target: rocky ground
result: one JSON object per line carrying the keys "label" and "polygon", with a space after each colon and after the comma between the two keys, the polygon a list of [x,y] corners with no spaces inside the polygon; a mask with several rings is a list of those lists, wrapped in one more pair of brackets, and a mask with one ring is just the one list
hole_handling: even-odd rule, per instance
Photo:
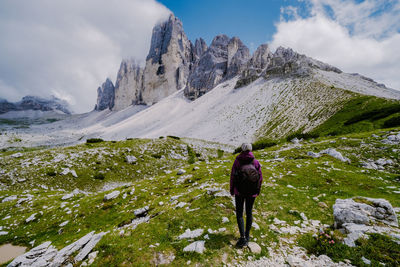
{"label": "rocky ground", "polygon": [[[254,152],[262,165],[264,180],[262,192],[255,204],[251,245],[241,251],[233,247],[238,236],[233,202],[228,192],[230,169],[235,155],[214,148],[212,144],[207,148],[198,141],[186,142],[174,138],[152,139],[137,139],[115,142],[103,142],[48,149],[26,149],[0,152],[0,244],[11,243],[26,246],[29,252],[15,259],[11,266],[20,266],[24,263],[91,265],[95,266],[140,264],[145,265],[169,264],[174,265],[285,266],[362,266],[368,263],[395,266],[400,241],[396,213],[400,211],[399,129],[393,129],[335,137],[326,137],[313,140],[294,140]],[[390,253],[379,247],[374,254],[367,251],[381,235],[391,247]],[[323,232],[329,236],[327,244],[318,243]]]}

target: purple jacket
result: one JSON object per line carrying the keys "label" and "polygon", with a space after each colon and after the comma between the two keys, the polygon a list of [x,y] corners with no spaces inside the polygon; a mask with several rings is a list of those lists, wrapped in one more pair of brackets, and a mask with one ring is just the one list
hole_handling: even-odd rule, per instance
{"label": "purple jacket", "polygon": [[[260,163],[256,160],[252,152],[248,151],[244,151],[246,152],[241,152],[236,158],[233,165],[231,172],[230,181],[230,191],[231,195],[240,195],[234,183],[234,174],[239,170],[240,166],[240,161],[245,162],[251,162],[253,159],[253,163],[255,167],[258,171],[260,176],[260,182],[259,187],[261,187],[262,180],[263,180]],[[259,194],[255,194],[251,196],[253,197],[257,197],[258,195]]]}

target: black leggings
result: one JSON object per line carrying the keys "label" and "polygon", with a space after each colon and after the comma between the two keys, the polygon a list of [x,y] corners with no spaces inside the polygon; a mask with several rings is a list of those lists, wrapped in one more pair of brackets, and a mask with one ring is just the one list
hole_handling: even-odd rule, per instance
{"label": "black leggings", "polygon": [[[253,219],[252,214],[252,210],[255,199],[255,197],[249,197],[237,196],[236,194],[235,198],[236,212],[236,216],[240,234],[240,237],[244,237],[248,238],[252,224]],[[243,208],[245,202],[246,212],[246,231],[244,231],[243,209]]]}

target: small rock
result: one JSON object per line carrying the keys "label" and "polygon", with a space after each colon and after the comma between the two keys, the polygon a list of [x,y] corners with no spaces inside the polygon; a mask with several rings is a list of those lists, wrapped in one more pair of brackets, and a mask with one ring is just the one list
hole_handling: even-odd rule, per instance
{"label": "small rock", "polygon": [[3,199],[2,202],[2,203],[16,200],[17,198],[17,196],[15,195],[11,196],[9,196]]}
{"label": "small rock", "polygon": [[59,174],[64,175],[66,175],[70,173],[70,169],[68,168],[63,168],[62,172]]}
{"label": "small rock", "polygon": [[127,156],[126,157],[126,162],[129,164],[133,164],[137,162],[137,158],[134,156],[129,155]]}
{"label": "small rock", "polygon": [[195,241],[187,246],[182,250],[185,252],[196,252],[200,254],[202,254],[204,252],[205,248],[205,241]]}
{"label": "small rock", "polygon": [[70,194],[65,195],[60,199],[65,200],[66,200],[71,198],[75,196],[74,195],[73,193],[68,193]]}
{"label": "small rock", "polygon": [[188,204],[185,202],[180,202],[174,207],[177,208],[182,208],[186,205]]}
{"label": "small rock", "polygon": [[138,209],[134,210],[134,215],[137,217],[142,217],[146,216],[148,211],[149,211],[149,206],[145,206],[145,207]]}
{"label": "small rock", "polygon": [[33,214],[25,220],[26,222],[27,223],[28,223],[35,220],[36,219],[35,215],[36,217],[37,213],[35,213]]}
{"label": "small rock", "polygon": [[160,252],[157,252],[153,261],[155,266],[164,265],[170,265],[173,261],[175,259],[175,255],[171,252],[169,254],[165,254]]}
{"label": "small rock", "polygon": [[329,149],[326,149],[322,151],[320,151],[320,154],[326,154],[331,156],[342,161],[343,162],[350,162],[350,160],[342,155],[341,153],[332,148],[327,148]]}
{"label": "small rock", "polygon": [[255,222],[253,220],[252,224],[252,228],[253,226],[255,230],[260,230],[260,229],[259,225]]}
{"label": "small rock", "polygon": [[223,217],[222,219],[222,223],[228,223],[229,221],[229,219],[227,217]]}
{"label": "small rock", "polygon": [[366,265],[370,265],[371,263],[372,262],[363,256],[361,259]]}
{"label": "small rock", "polygon": [[252,253],[256,254],[260,254],[262,249],[261,248],[257,243],[253,242],[249,242],[248,245],[248,247]]}
{"label": "small rock", "polygon": [[114,191],[110,193],[105,195],[103,200],[106,201],[114,199],[118,197],[120,193],[120,191]]}
{"label": "small rock", "polygon": [[318,206],[325,209],[329,207],[328,206],[326,203],[322,202],[318,202]]}
{"label": "small rock", "polygon": [[321,156],[319,155],[321,154],[313,152],[309,151],[308,153],[307,151],[307,155],[313,157],[313,158],[317,158]]}
{"label": "small rock", "polygon": [[194,238],[198,237],[203,234],[204,230],[205,229],[198,229],[191,231],[190,229],[186,229],[186,231],[182,234],[179,236],[178,235],[178,239],[181,239]]}
{"label": "small rock", "polygon": [[177,175],[181,175],[185,173],[186,173],[186,171],[182,169],[179,169],[177,173]]}
{"label": "small rock", "polygon": [[58,226],[63,227],[69,223],[69,220],[68,220],[66,221],[65,221]]}
{"label": "small rock", "polygon": [[308,219],[303,212],[301,214],[300,212],[300,217],[301,217],[303,221],[307,221]]}
{"label": "small rock", "polygon": [[70,170],[70,174],[71,173],[73,177],[77,178],[78,177],[76,171],[74,170]]}

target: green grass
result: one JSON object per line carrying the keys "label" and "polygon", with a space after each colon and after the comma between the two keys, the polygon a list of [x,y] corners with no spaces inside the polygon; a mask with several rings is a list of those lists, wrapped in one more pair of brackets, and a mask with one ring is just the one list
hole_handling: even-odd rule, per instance
{"label": "green grass", "polygon": [[369,96],[362,96],[353,99],[347,102],[342,109],[318,127],[309,133],[309,134],[317,136],[336,135],[369,131],[386,127],[393,127],[398,126],[395,118],[399,118],[400,112],[400,102],[395,100],[391,100]]}
{"label": "green grass", "polygon": [[[264,181],[260,196],[255,200],[254,219],[261,230],[252,230],[251,235],[262,248],[262,254],[255,257],[245,250],[241,255],[233,245],[238,237],[234,207],[230,197],[218,197],[208,192],[210,188],[221,188],[229,192],[230,171],[235,155],[220,152],[216,149],[200,149],[175,138],[153,139],[136,139],[114,142],[91,143],[68,147],[46,149],[22,150],[23,156],[19,158],[11,157],[16,151],[0,152],[0,167],[7,175],[0,175],[0,219],[12,216],[0,222],[10,234],[0,236],[0,244],[11,243],[32,247],[29,242],[35,240],[35,246],[49,239],[59,249],[74,241],[91,231],[110,231],[95,248],[100,253],[93,266],[112,266],[129,265],[152,266],[157,252],[172,253],[176,256],[172,266],[189,265],[223,265],[223,254],[227,255],[228,260],[244,261],[249,256],[256,258],[268,255],[268,248],[279,245],[280,236],[269,228],[275,217],[284,220],[291,226],[299,217],[298,213],[292,211],[304,212],[307,217],[329,225],[333,224],[332,206],[337,198],[347,198],[359,196],[387,199],[394,207],[400,207],[400,198],[393,191],[400,189],[400,152],[395,145],[383,145],[380,140],[390,133],[379,130],[346,135],[346,139],[339,137],[320,137],[312,141],[303,141],[301,147],[293,148],[286,141],[253,152],[262,165]],[[390,259],[382,259],[384,254],[394,260],[397,256],[398,246],[389,242],[391,250],[380,245],[389,241],[378,235],[376,239],[363,240],[355,252],[339,246],[330,252],[335,261],[346,258],[359,267],[359,256],[364,254],[367,259],[390,263]],[[209,239],[204,239],[204,234],[195,240],[206,240],[206,252],[202,255],[183,252],[183,248],[193,240],[180,240],[176,238],[187,229],[217,230],[223,227],[227,230],[209,235]],[[119,227],[135,218],[133,210],[149,205],[150,221],[139,225],[136,229],[127,229],[121,236]],[[306,155],[308,151],[318,152],[329,147],[336,149],[351,159],[351,163],[344,163],[326,155],[316,159]],[[396,163],[382,171],[362,169],[359,162],[379,158],[391,159]],[[310,253],[322,253],[323,249],[314,244],[311,235],[298,235],[299,244],[307,248]],[[115,183],[121,194],[115,200],[103,201],[104,195],[111,191],[102,191],[103,186]],[[19,204],[15,201],[1,203],[3,197],[15,195],[20,199],[27,194],[33,195],[32,201]],[[87,192],[62,201],[62,197],[76,188]],[[74,169],[79,177],[60,174],[64,168]],[[138,158],[136,164],[129,164],[124,160],[128,154]],[[372,246],[380,246],[380,257],[372,258]],[[34,213],[38,213],[36,221],[26,223],[25,219]],[[328,208],[321,207],[312,199],[319,195],[319,201],[326,203]],[[187,173],[177,176],[177,169],[184,169]],[[180,202],[187,203],[182,209],[175,206]],[[71,221],[61,229],[60,224],[67,220]],[[24,182],[15,182],[14,177],[27,180]],[[228,217],[229,223],[222,223],[222,217]],[[281,162],[275,158],[285,158]],[[371,137],[375,133],[379,138]],[[170,199],[179,196],[175,201]]]}
{"label": "green grass", "polygon": [[339,238],[334,237],[330,239],[336,242],[329,244],[324,238],[320,238],[313,237],[310,233],[299,237],[299,243],[306,248],[309,253],[317,255],[326,255],[336,262],[342,261],[346,259],[350,260],[353,265],[360,266],[366,266],[362,259],[364,257],[371,261],[371,266],[378,266],[383,263],[386,266],[391,266],[395,267],[400,265],[400,245],[396,243],[390,238],[384,235],[374,234],[370,234],[368,239],[360,239],[356,241],[356,247],[349,247],[341,243]]}

